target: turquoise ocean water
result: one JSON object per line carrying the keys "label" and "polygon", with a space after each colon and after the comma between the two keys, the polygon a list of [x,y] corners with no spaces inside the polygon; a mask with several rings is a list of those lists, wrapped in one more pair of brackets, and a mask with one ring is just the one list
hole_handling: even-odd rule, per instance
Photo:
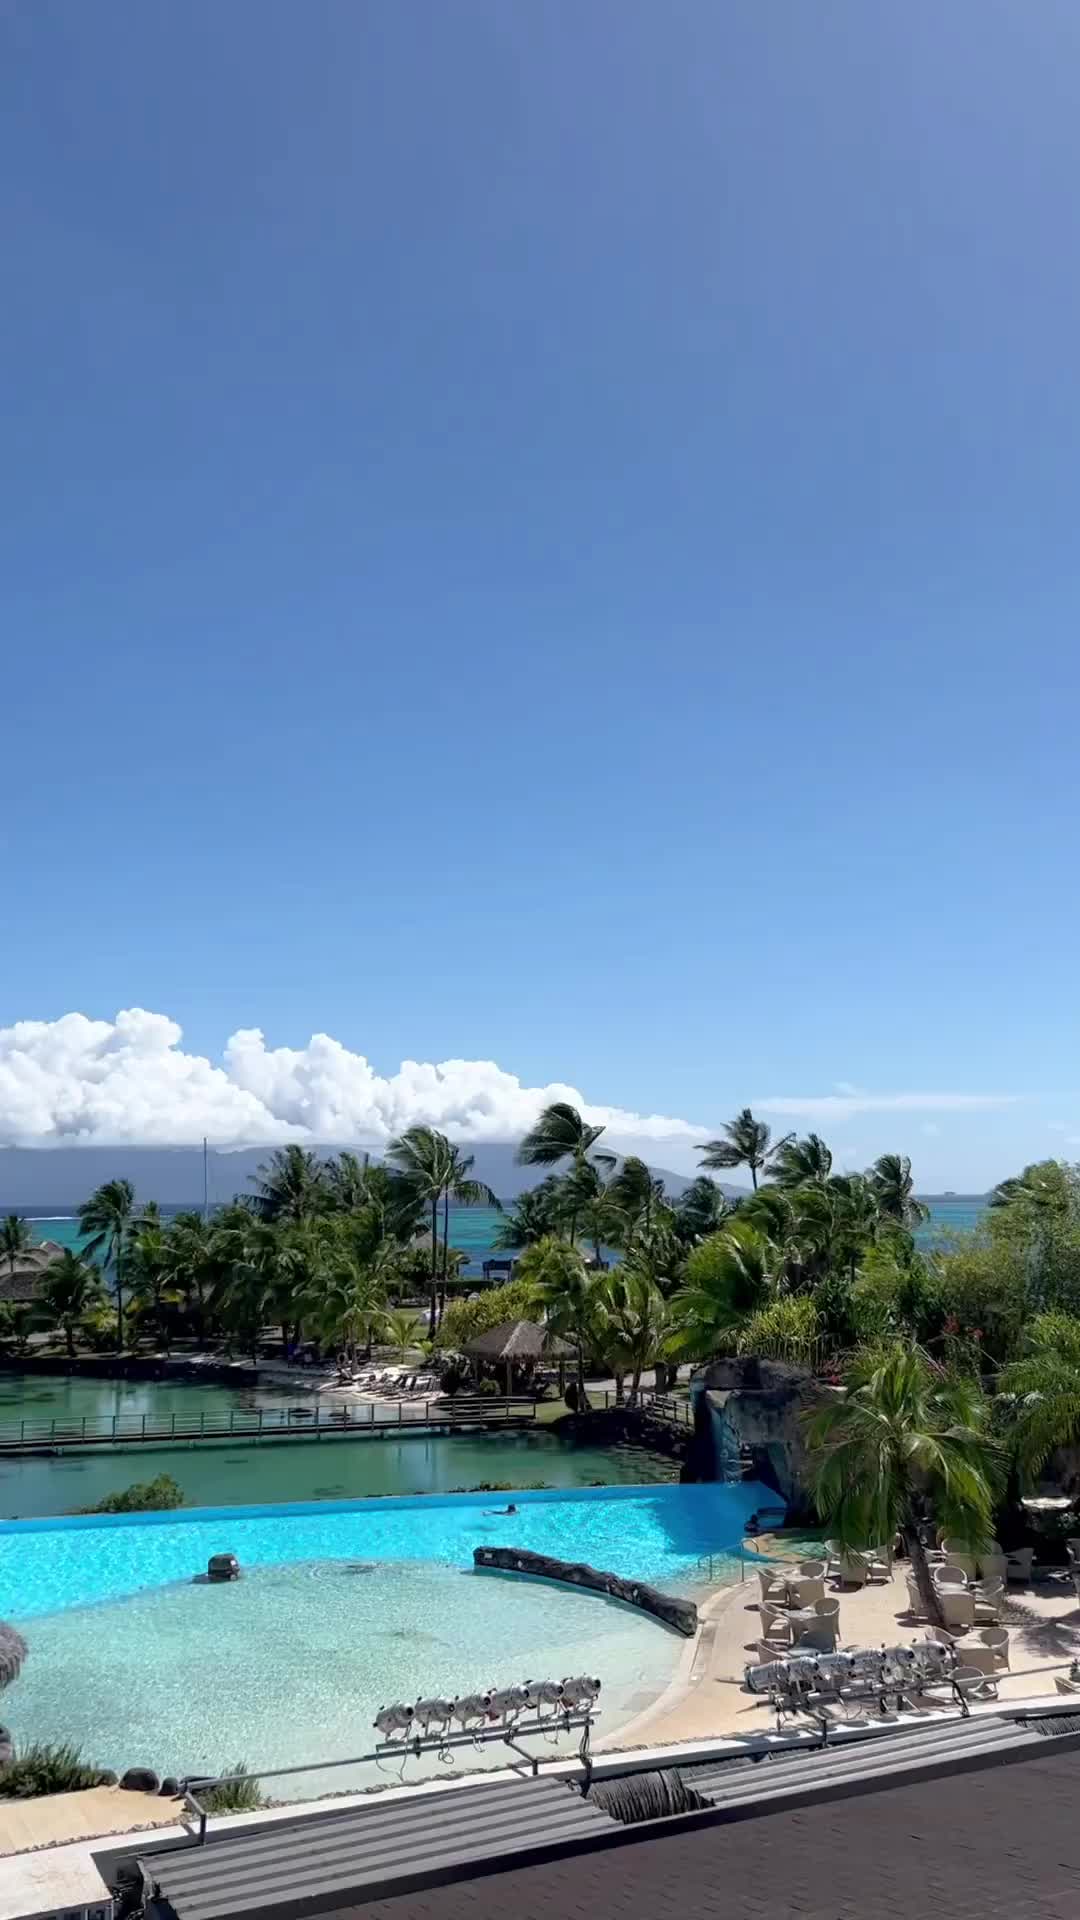
{"label": "turquoise ocean water", "polygon": [[[450,1232],[452,1245],[470,1256],[465,1276],[478,1274],[484,1259],[490,1257],[506,1258],[492,1247],[500,1217],[496,1209],[484,1207],[452,1207],[450,1211]],[[977,1226],[987,1206],[987,1195],[925,1195],[925,1203],[930,1207],[930,1219],[916,1236],[923,1246],[933,1245],[945,1234],[973,1229]],[[62,1245],[76,1247],[80,1244],[77,1220],[68,1215],[27,1210],[36,1238],[53,1240]]]}

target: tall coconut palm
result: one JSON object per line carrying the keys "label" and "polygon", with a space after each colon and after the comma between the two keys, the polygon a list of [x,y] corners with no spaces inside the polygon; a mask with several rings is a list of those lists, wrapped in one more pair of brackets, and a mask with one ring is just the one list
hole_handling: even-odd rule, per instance
{"label": "tall coconut palm", "polygon": [[[587,1124],[578,1110],[567,1102],[555,1102],[545,1108],[534,1126],[521,1141],[516,1156],[519,1164],[555,1167],[570,1159],[578,1172],[586,1166],[608,1170],[616,1165],[617,1156],[606,1149],[598,1148],[597,1143],[605,1130],[604,1126]],[[569,1236],[572,1246],[576,1238],[577,1211],[572,1204],[569,1213]]]}
{"label": "tall coconut palm", "polygon": [[700,1175],[689,1184],[676,1203],[674,1210],[674,1228],[680,1240],[687,1244],[692,1244],[719,1230],[731,1215],[732,1209],[720,1186],[706,1175]]}
{"label": "tall coconut palm", "polygon": [[605,1349],[616,1367],[631,1373],[630,1404],[635,1404],[639,1395],[642,1370],[659,1360],[672,1329],[671,1309],[654,1277],[648,1256],[637,1253],[602,1277],[601,1286]]}
{"label": "tall coconut palm", "polygon": [[19,1215],[13,1213],[6,1216],[0,1224],[0,1255],[7,1260],[10,1278],[14,1276],[17,1261],[33,1244],[33,1236],[30,1223]]}
{"label": "tall coconut palm", "polygon": [[84,1254],[99,1260],[106,1271],[112,1266],[116,1298],[118,1350],[122,1350],[124,1337],[124,1292],[126,1248],[135,1214],[135,1198],[132,1183],[125,1179],[116,1179],[102,1184],[80,1210],[79,1222],[80,1232],[85,1237]]}
{"label": "tall coconut palm", "polygon": [[415,1125],[388,1143],[387,1158],[409,1182],[417,1197],[430,1212],[430,1283],[429,1338],[433,1339],[437,1328],[440,1262],[439,1255],[439,1208],[453,1169],[450,1141],[441,1133],[427,1125]]}
{"label": "tall coconut palm", "polygon": [[220,1277],[221,1265],[217,1222],[208,1222],[199,1212],[185,1211],[173,1216],[166,1231],[166,1255],[173,1284],[183,1298],[186,1315],[190,1317],[197,1341],[205,1339],[208,1307],[212,1293]]}
{"label": "tall coconut palm", "polygon": [[861,1357],[848,1372],[843,1392],[815,1411],[808,1424],[813,1492],[819,1513],[845,1548],[856,1549],[890,1543],[898,1532],[902,1535],[925,1612],[933,1624],[944,1625],[939,1599],[930,1574],[919,1529],[930,1513],[948,1534],[977,1545],[991,1536],[994,1501],[1003,1479],[1001,1456],[986,1432],[985,1404],[969,1380],[940,1372],[919,1349],[900,1343]]}
{"label": "tall coconut palm", "polygon": [[814,1132],[803,1138],[789,1138],[781,1141],[773,1150],[768,1177],[777,1186],[787,1190],[810,1183],[821,1184],[827,1181],[832,1171],[833,1159],[831,1151],[823,1140]]}
{"label": "tall coconut palm", "polygon": [[702,1156],[700,1164],[708,1170],[734,1169],[745,1164],[749,1168],[754,1189],[758,1187],[758,1173],[780,1149],[791,1140],[790,1134],[773,1145],[769,1126],[755,1119],[749,1107],[744,1109],[722,1127],[722,1136],[700,1146],[696,1149]]}
{"label": "tall coconut palm", "polygon": [[627,1156],[606,1186],[605,1193],[610,1205],[625,1218],[628,1236],[638,1227],[646,1234],[650,1232],[657,1212],[664,1202],[665,1192],[663,1179],[653,1175],[647,1164],[637,1156]]}
{"label": "tall coconut palm", "polygon": [[549,1235],[523,1252],[519,1265],[519,1278],[527,1288],[535,1311],[543,1314],[553,1333],[574,1343],[576,1349],[577,1411],[588,1410],[585,1376],[585,1360],[595,1338],[602,1318],[602,1296],[598,1284],[599,1277],[589,1273],[576,1247],[553,1235]]}
{"label": "tall coconut palm", "polygon": [[294,1143],[274,1152],[268,1161],[262,1164],[251,1178],[256,1190],[249,1202],[259,1217],[270,1223],[282,1220],[295,1222],[312,1216],[325,1208],[327,1192],[323,1165],[315,1154]]}
{"label": "tall coconut palm", "polygon": [[447,1141],[447,1172],[442,1196],[443,1218],[440,1311],[445,1311],[450,1259],[449,1240],[449,1211],[451,1198],[460,1205],[486,1205],[501,1213],[503,1204],[490,1186],[472,1177],[475,1156],[464,1155],[457,1145]]}
{"label": "tall coconut palm", "polygon": [[42,1310],[64,1333],[68,1356],[75,1357],[75,1333],[89,1314],[102,1304],[104,1298],[99,1269],[66,1248],[59,1257],[50,1263],[38,1286],[38,1302]]}
{"label": "tall coconut palm", "polygon": [[905,1155],[888,1153],[880,1155],[868,1172],[867,1177],[881,1215],[909,1232],[929,1217],[929,1208],[915,1197],[913,1184],[910,1158]]}
{"label": "tall coconut palm", "polygon": [[182,1304],[184,1297],[182,1286],[178,1283],[172,1249],[167,1231],[153,1215],[141,1221],[130,1237],[127,1252],[127,1264],[132,1304],[155,1325],[162,1338],[167,1354],[171,1346],[171,1326],[168,1310]]}

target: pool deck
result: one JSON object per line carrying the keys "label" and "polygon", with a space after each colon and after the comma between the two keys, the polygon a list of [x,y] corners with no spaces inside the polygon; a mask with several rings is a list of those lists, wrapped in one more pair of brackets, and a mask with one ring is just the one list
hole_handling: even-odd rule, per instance
{"label": "pool deck", "polygon": [[[701,1606],[699,1632],[685,1651],[677,1675],[653,1706],[597,1743],[606,1752],[637,1744],[661,1745],[723,1734],[753,1734],[767,1731],[773,1722],[768,1701],[750,1699],[741,1689],[745,1665],[756,1658],[759,1635],[758,1587],[752,1576],[738,1586],[715,1589]],[[1054,1675],[1064,1675],[1073,1659],[1080,1658],[1080,1609],[1070,1584],[1045,1580],[1031,1587],[1009,1587],[1002,1622],[1009,1630],[1011,1669],[995,1676],[1000,1700],[1013,1701],[1054,1692]],[[908,1614],[905,1563],[894,1570],[891,1580],[840,1592],[840,1645],[876,1646],[924,1638],[926,1627]]]}

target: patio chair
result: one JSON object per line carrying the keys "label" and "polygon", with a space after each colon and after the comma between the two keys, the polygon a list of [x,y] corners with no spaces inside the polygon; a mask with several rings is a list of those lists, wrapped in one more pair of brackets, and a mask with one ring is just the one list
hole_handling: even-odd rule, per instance
{"label": "patio chair", "polygon": [[953,1669],[950,1678],[952,1684],[964,1697],[965,1701],[973,1697],[979,1699],[995,1699],[999,1696],[995,1679],[980,1667],[967,1662]]}
{"label": "patio chair", "polygon": [[840,1610],[840,1601],[834,1597],[821,1597],[814,1604],[814,1609],[818,1619],[824,1623],[832,1623],[838,1626]]}
{"label": "patio chair", "polygon": [[871,1547],[866,1549],[863,1556],[867,1562],[868,1577],[870,1581],[889,1581],[892,1573],[892,1559],[891,1550],[884,1548]]}
{"label": "patio chair", "polygon": [[789,1642],[766,1639],[759,1640],[756,1644],[756,1656],[758,1664],[767,1664],[786,1658],[791,1651]]}
{"label": "patio chair", "polygon": [[824,1579],[820,1577],[794,1577],[787,1582],[788,1591],[792,1605],[799,1607],[811,1606],[825,1597]]}
{"label": "patio chair", "polygon": [[1080,1680],[1076,1680],[1066,1676],[1055,1676],[1055,1688],[1059,1694],[1068,1695],[1080,1694]]}
{"label": "patio chair", "polygon": [[976,1583],[974,1590],[975,1616],[977,1623],[999,1621],[1004,1606],[1005,1598],[1005,1588],[1002,1579],[986,1579]]}
{"label": "patio chair", "polygon": [[843,1586],[851,1586],[860,1588],[866,1585],[869,1578],[869,1566],[864,1556],[856,1553],[842,1552],[837,1555],[834,1565],[830,1569],[834,1578]]}
{"label": "patio chair", "polygon": [[1034,1550],[1029,1548],[1011,1550],[1007,1555],[1006,1579],[1008,1582],[1027,1585],[1031,1583],[1034,1557]]}
{"label": "patio chair", "polygon": [[961,1569],[970,1582],[976,1578],[976,1562],[975,1555],[968,1544],[955,1538],[951,1539],[947,1538],[943,1543],[947,1558],[947,1563]]}
{"label": "patio chair", "polygon": [[925,1613],[925,1604],[919,1591],[917,1583],[912,1575],[908,1574],[906,1578],[909,1611],[918,1618],[922,1618]]}
{"label": "patio chair", "polygon": [[1001,1625],[985,1625],[976,1627],[973,1638],[981,1642],[994,1654],[996,1670],[1008,1670],[1010,1666],[1009,1651],[1009,1630]]}
{"label": "patio chair", "polygon": [[783,1572],[770,1569],[758,1569],[758,1579],[762,1603],[773,1601],[785,1603],[787,1598],[787,1582]]}
{"label": "patio chair", "polygon": [[774,1603],[763,1602],[758,1605],[763,1634],[767,1637],[782,1639],[785,1643],[790,1641],[790,1623],[787,1611]]}
{"label": "patio chair", "polygon": [[1070,1562],[1074,1565],[1080,1566],[1080,1537],[1072,1536],[1066,1538],[1065,1543]]}
{"label": "patio chair", "polygon": [[836,1628],[823,1621],[819,1626],[805,1629],[793,1643],[793,1651],[831,1653],[836,1651],[837,1643],[837,1633]]}
{"label": "patio chair", "polygon": [[948,1630],[965,1630],[975,1626],[975,1602],[972,1593],[966,1588],[945,1587],[939,1589],[939,1599],[943,1616],[943,1623]]}
{"label": "patio chair", "polygon": [[1008,1560],[998,1541],[990,1541],[985,1550],[978,1551],[977,1560],[979,1579],[997,1578],[1004,1582],[1006,1578]]}
{"label": "patio chair", "polygon": [[827,1560],[817,1560],[809,1559],[799,1563],[796,1571],[798,1579],[811,1580],[816,1579],[824,1581],[829,1567]]}
{"label": "patio chair", "polygon": [[950,1561],[941,1566],[937,1566],[932,1569],[932,1577],[938,1589],[951,1588],[966,1589],[969,1583],[969,1578],[965,1570]]}
{"label": "patio chair", "polygon": [[931,1624],[927,1626],[924,1637],[927,1640],[950,1647],[955,1645],[958,1637],[946,1628]]}

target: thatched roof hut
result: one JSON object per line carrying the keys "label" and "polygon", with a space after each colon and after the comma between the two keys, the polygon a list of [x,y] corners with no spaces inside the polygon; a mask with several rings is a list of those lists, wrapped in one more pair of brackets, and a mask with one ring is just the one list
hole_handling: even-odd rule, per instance
{"label": "thatched roof hut", "polygon": [[58,1243],[47,1240],[22,1251],[15,1256],[14,1267],[6,1257],[0,1259],[0,1300],[16,1305],[31,1304],[37,1297],[41,1281],[54,1261],[62,1254],[63,1250]]}
{"label": "thatched roof hut", "polygon": [[526,1319],[504,1321],[466,1343],[461,1351],[469,1358],[505,1366],[507,1395],[511,1389],[511,1373],[514,1365],[544,1359],[552,1359],[561,1362],[575,1354],[577,1349],[544,1326]]}

